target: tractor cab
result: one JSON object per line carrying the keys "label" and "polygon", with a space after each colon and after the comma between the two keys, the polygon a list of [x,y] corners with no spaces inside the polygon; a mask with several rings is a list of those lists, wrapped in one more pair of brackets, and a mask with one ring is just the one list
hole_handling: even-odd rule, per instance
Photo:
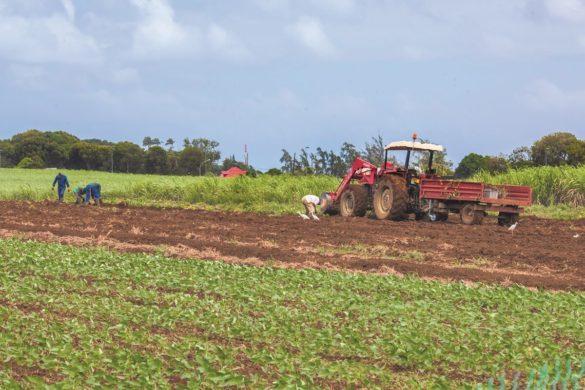
{"label": "tractor cab", "polygon": [[[398,141],[388,144],[385,148],[385,157],[384,166],[389,165],[389,152],[400,151],[406,151],[406,156],[404,165],[396,164],[395,172],[405,177],[409,182],[411,178],[419,179],[422,177],[436,177],[436,171],[433,167],[433,160],[435,153],[444,151],[443,146],[429,143],[416,142],[417,137],[414,133],[412,141]],[[419,162],[424,161],[426,166],[422,167],[412,165],[416,153],[428,152],[428,158],[425,154],[416,161]]]}
{"label": "tractor cab", "polygon": [[[404,177],[408,196],[408,211],[410,212],[421,209],[419,196],[420,194],[419,188],[421,179],[426,178],[437,178],[436,171],[433,167],[433,159],[436,153],[445,151],[441,145],[428,143],[416,142],[417,135],[413,134],[413,141],[399,141],[388,144],[385,148],[385,165],[389,158],[389,153],[396,151],[406,151],[406,156],[404,165],[397,163],[394,172],[386,170],[385,173],[395,174]],[[396,156],[392,156],[394,160],[397,160]]]}

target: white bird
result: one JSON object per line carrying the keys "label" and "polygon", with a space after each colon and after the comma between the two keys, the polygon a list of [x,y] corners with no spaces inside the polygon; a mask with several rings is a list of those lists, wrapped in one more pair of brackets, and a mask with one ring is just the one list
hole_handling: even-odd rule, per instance
{"label": "white bird", "polygon": [[513,233],[516,228],[518,224],[518,222],[515,222],[515,223],[511,225],[508,229],[508,231],[512,232],[512,235]]}
{"label": "white bird", "polygon": [[578,238],[581,236],[578,234],[576,234],[572,237],[574,238]]}
{"label": "white bird", "polygon": [[306,215],[300,212],[298,212],[298,215],[304,220],[309,220],[310,218]]}

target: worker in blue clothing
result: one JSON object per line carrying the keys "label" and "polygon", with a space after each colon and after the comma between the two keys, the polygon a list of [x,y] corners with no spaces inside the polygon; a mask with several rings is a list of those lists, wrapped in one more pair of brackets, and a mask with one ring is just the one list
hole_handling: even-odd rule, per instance
{"label": "worker in blue clothing", "polygon": [[98,183],[89,183],[88,185],[84,186],[75,187],[74,192],[76,195],[76,204],[82,203],[87,206],[92,198],[96,206],[99,206],[101,201],[101,185]]}
{"label": "worker in blue clothing", "polygon": [[59,202],[63,202],[64,196],[64,195],[66,188],[70,190],[70,186],[68,181],[67,176],[59,172],[57,176],[55,178],[52,185],[52,189],[54,190],[55,188],[55,184],[57,184],[58,200]]}

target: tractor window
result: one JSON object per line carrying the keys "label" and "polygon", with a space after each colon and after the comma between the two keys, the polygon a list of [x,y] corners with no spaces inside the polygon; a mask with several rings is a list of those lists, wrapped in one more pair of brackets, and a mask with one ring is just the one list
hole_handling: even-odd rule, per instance
{"label": "tractor window", "polygon": [[[428,171],[429,152],[425,151],[411,151],[411,155],[409,163],[409,170],[413,170],[422,173]],[[396,167],[400,169],[404,169],[405,167],[407,151],[388,151],[388,162],[393,163]]]}

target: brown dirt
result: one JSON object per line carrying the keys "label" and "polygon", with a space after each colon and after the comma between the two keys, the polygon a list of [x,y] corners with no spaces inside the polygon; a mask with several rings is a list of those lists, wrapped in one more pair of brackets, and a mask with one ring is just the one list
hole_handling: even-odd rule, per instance
{"label": "brown dirt", "polygon": [[271,216],[249,213],[228,213],[192,210],[144,208],[134,208],[123,205],[96,208],[46,202],[0,202],[0,237],[18,237],[85,246],[99,245],[130,252],[162,252],[175,257],[208,259],[249,264],[294,268],[321,268],[393,274],[413,274],[430,279],[511,284],[558,290],[585,290],[585,220],[569,221],[554,221],[528,217],[522,218],[514,234],[497,225],[495,218],[485,218],[483,225],[469,226],[460,223],[457,215],[451,215],[448,222],[438,223],[407,221],[397,222],[360,218],[322,217],[320,222],[303,220],[297,216]]}

